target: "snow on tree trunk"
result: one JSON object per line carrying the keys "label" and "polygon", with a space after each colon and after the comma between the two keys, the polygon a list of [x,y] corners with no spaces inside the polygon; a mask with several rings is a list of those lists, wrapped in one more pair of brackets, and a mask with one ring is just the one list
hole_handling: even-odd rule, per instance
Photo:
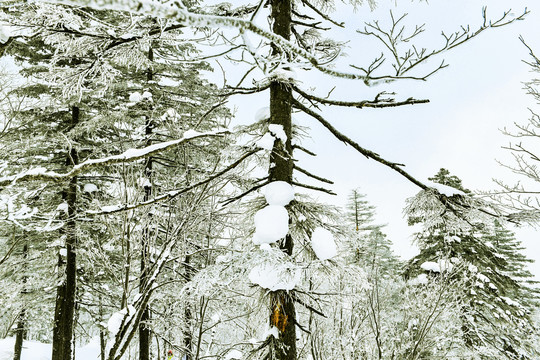
{"label": "snow on tree trunk", "polygon": [[[20,360],[22,352],[23,347],[23,343],[26,337],[26,305],[24,305],[19,314],[16,331],[16,336],[14,348],[14,360]],[[23,245],[23,259],[25,266],[27,265],[28,251],[28,244]],[[23,287],[21,291],[21,296],[23,296],[27,291],[26,287],[27,279],[26,275],[22,278]]]}
{"label": "snow on tree trunk", "polygon": [[[286,141],[275,141],[270,158],[269,181],[283,181],[291,184],[293,171],[292,148],[291,140],[292,136],[292,91],[288,85],[274,78],[270,86],[270,124],[280,125],[285,133]],[[296,351],[295,304],[290,292],[282,291],[271,292],[270,299],[270,325],[276,327],[279,331],[279,338],[271,343],[273,348],[272,352],[277,360],[295,360],[297,356]],[[271,4],[272,8],[271,16],[273,21],[273,32],[286,40],[290,40],[291,16],[292,5],[290,0],[273,0]],[[293,240],[290,234],[287,234],[280,244],[280,249],[288,255],[292,255],[293,249]],[[274,46],[274,53],[279,52]]]}
{"label": "snow on tree trunk", "polygon": [[[57,292],[54,327],[53,332],[52,360],[71,360],[73,356],[73,334],[76,294],[76,248],[77,236],[76,231],[77,195],[78,181],[77,176],[73,176],[69,182],[66,194],[66,202],[68,206],[68,217],[65,227],[65,245],[67,252],[66,256],[65,277]],[[75,166],[79,163],[77,149],[72,148],[69,153],[66,160],[67,165]],[[71,127],[75,126],[79,121],[79,108],[73,105],[72,110]]]}
{"label": "snow on tree trunk", "polygon": [[[150,350],[151,334],[148,322],[150,321],[150,311],[148,305],[143,309],[139,329],[139,360],[150,360]],[[148,272],[147,268],[149,259],[148,253],[150,234],[150,225],[151,221],[149,221],[148,226],[143,232],[141,243],[141,260],[140,267],[141,271],[140,280],[140,293],[142,293],[147,285],[147,280]],[[152,177],[153,158],[149,156],[145,163],[144,172],[145,180],[144,193],[144,201],[150,200],[152,196],[152,187],[151,183]],[[152,146],[153,122],[151,116],[146,115],[146,119],[145,128],[146,142],[145,146]],[[153,80],[152,68],[147,69],[147,81],[149,82]],[[153,62],[153,52],[151,46],[148,51],[148,60]],[[147,216],[151,219],[151,213]]]}

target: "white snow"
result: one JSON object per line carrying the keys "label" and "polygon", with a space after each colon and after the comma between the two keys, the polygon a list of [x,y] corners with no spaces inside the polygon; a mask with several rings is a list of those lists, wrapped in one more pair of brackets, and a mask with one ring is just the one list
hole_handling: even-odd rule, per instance
{"label": "white snow", "polygon": [[317,257],[321,260],[326,260],[336,256],[337,252],[337,248],[335,243],[334,238],[331,232],[321,227],[317,227],[314,231],[312,235],[312,247]]}
{"label": "white snow", "polygon": [[68,206],[67,202],[63,202],[57,206],[56,210],[60,212],[64,212],[67,213],[68,211],[69,206]]}
{"label": "white snow", "polygon": [[428,279],[426,274],[421,274],[415,278],[411,280],[410,279],[410,284],[413,285],[427,284],[428,283]]}
{"label": "white snow", "polygon": [[3,44],[7,43],[10,37],[11,33],[10,28],[4,25],[0,25],[0,43]]}
{"label": "white snow", "polygon": [[152,93],[151,93],[148,91],[144,91],[142,95],[142,99],[146,99],[147,100],[152,101]]}
{"label": "white snow", "polygon": [[456,195],[467,195],[462,191],[449,186],[444,185],[430,181],[426,181],[426,183],[425,183],[428,187],[433,188],[439,192],[439,193],[449,197]]}
{"label": "white snow", "polygon": [[270,124],[268,127],[269,132],[276,138],[280,140],[284,143],[287,141],[287,137],[284,130],[283,126],[278,124]]}
{"label": "white snow", "polygon": [[102,206],[100,211],[105,213],[118,211],[121,207],[117,205],[109,205],[107,206]]}
{"label": "white snow", "polygon": [[269,119],[270,117],[270,108],[268,107],[262,107],[264,108],[260,108],[255,114],[255,122],[257,122]]}
{"label": "white snow", "polygon": [[234,349],[233,349],[229,351],[224,358],[224,360],[233,360],[231,359],[241,360],[243,355],[243,353],[238,350]]}
{"label": "white snow", "polygon": [[130,33],[126,33],[124,34],[123,34],[119,37],[122,39],[130,39],[135,37],[136,36]]}
{"label": "white snow", "polygon": [[442,272],[448,271],[452,271],[452,270],[454,266],[451,260],[445,259],[440,259],[438,262],[439,267]]}
{"label": "white snow", "polygon": [[148,177],[140,177],[137,181],[138,186],[141,187],[151,187],[152,185]]}
{"label": "white snow", "polygon": [[137,103],[141,101],[142,100],[142,96],[138,91],[131,93],[129,97],[129,101],[133,103]]}
{"label": "white snow", "polygon": [[453,236],[445,236],[445,241],[449,243],[455,242],[459,243],[461,242],[461,238],[457,237],[459,236],[451,235]]}
{"label": "white snow", "polygon": [[439,264],[438,264],[435,262],[427,261],[429,262],[425,262],[420,266],[423,270],[428,271],[430,271],[439,273],[441,270]]}
{"label": "white snow", "polygon": [[60,249],[59,250],[59,254],[63,257],[67,257],[67,250],[66,248],[62,248]]}
{"label": "white snow", "polygon": [[275,79],[282,82],[294,82],[297,80],[297,76],[295,72],[295,71],[289,69],[285,69],[282,67],[278,67],[278,68],[271,72],[269,77],[273,79]]}
{"label": "white snow", "polygon": [[290,291],[301,281],[301,271],[292,267],[290,264],[274,264],[264,263],[254,267],[249,274],[249,279],[251,282],[271,291],[283,290]]}
{"label": "white snow", "polygon": [[180,116],[176,110],[172,108],[170,108],[160,117],[163,119],[174,120],[172,121],[180,119]]}
{"label": "white snow", "polygon": [[476,277],[480,280],[486,283],[486,282],[490,282],[490,279],[488,277],[481,273],[477,273],[479,274],[476,274]]}
{"label": "white snow", "polygon": [[98,187],[94,184],[88,183],[86,184],[85,184],[83,188],[83,192],[91,193],[96,192],[98,191]]}
{"label": "white snow", "polygon": [[470,272],[475,273],[479,272],[478,271],[478,268],[474,265],[473,264],[469,264],[468,268]]}
{"label": "white snow", "polygon": [[285,133],[282,125],[274,124],[270,124],[268,127],[268,132],[263,135],[255,144],[260,147],[266,150],[272,150],[272,148],[276,139],[282,141],[284,144],[287,140],[287,137]]}
{"label": "white snow", "polygon": [[107,323],[107,327],[112,336],[115,336],[116,334],[120,329],[122,322],[126,316],[128,317],[132,316],[136,313],[136,309],[131,305],[128,306],[128,307],[121,310],[112,314]]}
{"label": "white snow", "polygon": [[25,174],[28,175],[38,175],[45,174],[47,171],[47,169],[43,167],[38,167],[34,168],[27,170]]}
{"label": "white snow", "polygon": [[272,251],[272,247],[268,243],[264,243],[260,245],[260,249],[266,251]]}
{"label": "white snow", "polygon": [[269,133],[265,133],[261,139],[260,139],[255,143],[256,145],[257,146],[266,150],[272,150],[275,140],[275,138]]}
{"label": "white snow", "polygon": [[195,130],[186,130],[188,131],[184,132],[184,138],[191,138],[196,136],[201,135],[201,133]]}
{"label": "white snow", "polygon": [[163,77],[158,81],[158,85],[163,86],[168,86],[173,87],[178,86],[182,84],[182,81],[173,80],[173,79],[167,77]]}
{"label": "white snow", "polygon": [[294,200],[295,193],[293,187],[289,183],[282,181],[274,181],[265,186],[264,191],[264,195],[266,200],[269,205],[284,206],[289,205],[290,201]]}
{"label": "white snow", "polygon": [[19,209],[15,210],[14,211],[13,206],[9,207],[8,208],[9,213],[10,212],[8,216],[8,220],[12,221],[29,219],[33,216],[38,212],[38,208],[31,208],[26,205],[27,204],[22,204]]}
{"label": "white snow", "polygon": [[270,205],[258,211],[255,215],[255,225],[256,231],[253,240],[254,244],[261,244],[265,243],[269,244],[277,241],[286,236],[289,230],[288,226],[289,220],[289,216],[287,210],[282,206]]}
{"label": "white snow", "polygon": [[263,335],[261,341],[262,341],[266,340],[269,336],[273,336],[276,339],[280,338],[279,337],[279,330],[277,327],[273,326],[272,327],[266,330]]}
{"label": "white snow", "polygon": [[[47,344],[32,340],[24,340],[23,347],[21,356],[21,360],[51,360],[52,347],[51,344]],[[81,347],[77,347],[75,351],[77,360],[94,360],[99,359],[100,349],[99,342],[99,338],[93,338],[88,344]],[[13,359],[13,354],[15,339],[14,337],[8,337],[0,340],[0,360],[9,360]]]}
{"label": "white snow", "polygon": [[509,305],[511,306],[520,307],[520,304],[517,302],[507,297],[501,296],[500,298]]}

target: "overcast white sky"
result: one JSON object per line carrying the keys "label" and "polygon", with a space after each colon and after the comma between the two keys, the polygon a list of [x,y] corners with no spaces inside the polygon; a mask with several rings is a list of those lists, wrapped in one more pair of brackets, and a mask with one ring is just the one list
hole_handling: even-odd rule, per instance
{"label": "overcast white sky", "polygon": [[[426,64],[425,70],[436,67],[443,58],[451,65],[425,82],[407,80],[369,88],[359,81],[342,81],[310,72],[298,75],[303,88],[316,87],[315,94],[324,95],[335,85],[334,96],[350,100],[372,99],[380,91],[396,91],[398,100],[412,97],[430,99],[431,103],[391,109],[331,109],[324,112],[325,117],[337,128],[365,147],[378,153],[389,160],[406,164],[406,170],[419,179],[424,181],[443,167],[460,177],[466,187],[472,190],[486,190],[495,188],[492,178],[499,178],[513,184],[514,175],[497,164],[496,160],[509,160],[508,153],[500,148],[511,140],[498,130],[516,123],[525,123],[529,116],[528,107],[538,108],[531,97],[525,94],[522,82],[531,79],[530,68],[521,61],[528,58],[528,51],[517,38],[521,34],[540,54],[540,4],[529,1],[512,0],[512,13],[519,14],[527,7],[531,12],[527,19],[502,28],[488,30],[475,39]],[[338,193],[338,197],[320,196],[321,200],[343,205],[350,190],[358,187],[377,208],[378,223],[388,223],[385,231],[393,242],[396,253],[406,259],[415,254],[415,249],[410,245],[412,229],[407,226],[402,214],[405,199],[416,194],[418,189],[398,174],[371,160],[366,159],[351,148],[333,139],[327,131],[308,118],[301,117],[299,122],[312,127],[311,138],[303,143],[319,155],[315,158],[299,156],[304,168],[336,181],[332,189]],[[393,1],[380,1],[376,10],[371,12],[366,5],[356,13],[339,6],[333,17],[345,21],[349,28],[358,29],[369,19],[380,19],[381,24],[388,21],[390,9],[398,16],[405,12],[409,13],[406,24],[412,25],[426,23],[426,32],[417,38],[419,46],[435,46],[443,41],[440,31],[450,32],[468,24],[474,29],[482,23],[482,6],[487,4],[488,18],[496,19],[509,9],[509,1],[495,0],[476,1],[466,0],[415,2],[397,0],[397,4]],[[381,47],[349,31],[337,35],[343,40],[349,40],[348,57],[340,60],[340,65],[354,64],[362,65],[380,54]],[[540,281],[540,242],[534,229],[523,229],[516,232],[527,247],[527,256],[538,261],[530,268]],[[250,119],[258,108],[267,105],[267,94],[253,97],[248,103],[245,98],[238,102],[238,118]],[[540,140],[536,146],[540,152]]]}

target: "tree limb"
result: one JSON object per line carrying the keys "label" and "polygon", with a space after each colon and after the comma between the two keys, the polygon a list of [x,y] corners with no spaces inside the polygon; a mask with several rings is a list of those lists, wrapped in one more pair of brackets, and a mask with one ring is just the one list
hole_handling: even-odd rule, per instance
{"label": "tree limb", "polygon": [[178,139],[151,145],[141,149],[130,149],[121,154],[99,159],[91,159],[74,166],[71,171],[62,174],[51,171],[47,171],[43,168],[31,169],[23,173],[15,175],[0,178],[0,186],[7,186],[18,181],[44,181],[59,182],[66,181],[79,174],[90,170],[96,167],[122,163],[128,163],[151,156],[160,152],[172,149],[190,140],[203,137],[212,136],[219,136],[231,133],[227,130],[218,130],[201,133],[195,132]]}

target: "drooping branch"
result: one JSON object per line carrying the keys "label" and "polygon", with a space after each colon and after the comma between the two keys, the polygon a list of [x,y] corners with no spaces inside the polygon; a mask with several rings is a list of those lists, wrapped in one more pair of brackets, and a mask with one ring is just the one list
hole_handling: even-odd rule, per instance
{"label": "drooping branch", "polygon": [[230,198],[224,201],[223,200],[223,205],[227,205],[231,203],[239,200],[258,189],[263,187],[269,183],[268,179],[262,183],[256,185],[236,196]]}
{"label": "drooping branch", "polygon": [[368,158],[372,159],[388,167],[397,172],[419,187],[424,190],[428,188],[428,187],[401,168],[404,165],[386,160],[376,153],[362,147],[358,144],[332,126],[323,116],[308,108],[297,100],[293,100],[293,104],[297,109],[301,110],[318,121],[334,135],[339,140],[351,146],[360,153]]}
{"label": "drooping branch", "polygon": [[292,185],[293,185],[316,191],[318,191],[326,193],[332,195],[338,195],[335,193],[331,190],[325,188],[319,187],[314,186],[297,182],[293,181],[292,180]]}
{"label": "drooping branch", "polygon": [[334,184],[334,182],[328,179],[324,178],[320,176],[315,175],[306,170],[295,164],[293,167],[294,170],[297,170],[302,173],[309,177],[313,178],[322,182],[324,182],[330,184]]}
{"label": "drooping branch", "polygon": [[182,138],[156,144],[139,149],[131,149],[127,150],[121,154],[98,159],[93,159],[87,160],[77,165],[73,166],[72,170],[66,173],[58,173],[41,168],[31,169],[23,173],[15,175],[0,178],[0,186],[7,186],[18,181],[42,181],[59,182],[66,181],[77,175],[98,167],[121,163],[128,163],[151,156],[160,152],[172,149],[191,140],[198,138],[212,136],[220,136],[231,133],[227,130],[217,130],[201,133],[194,131],[188,131]]}
{"label": "drooping branch", "polygon": [[178,196],[210,182],[220,177],[238,166],[246,159],[260,150],[254,150],[245,154],[222,170],[207,178],[185,188],[176,190],[170,191],[165,194],[161,195],[149,200],[135,204],[116,206],[100,211],[88,211],[87,213],[94,215],[104,215],[111,214],[123,211],[131,210],[145,206],[151,205],[163,201],[172,199]]}
{"label": "drooping branch", "polygon": [[315,6],[310,3],[310,2],[306,0],[301,0],[302,4],[308,7],[324,19],[329,22],[339,27],[344,28],[344,24],[343,22],[339,23],[335,21],[321,11]]}
{"label": "drooping branch", "polygon": [[317,156],[317,154],[312,151],[305,148],[297,144],[293,144],[293,149],[297,149],[302,151],[307,154],[311,156]]}

